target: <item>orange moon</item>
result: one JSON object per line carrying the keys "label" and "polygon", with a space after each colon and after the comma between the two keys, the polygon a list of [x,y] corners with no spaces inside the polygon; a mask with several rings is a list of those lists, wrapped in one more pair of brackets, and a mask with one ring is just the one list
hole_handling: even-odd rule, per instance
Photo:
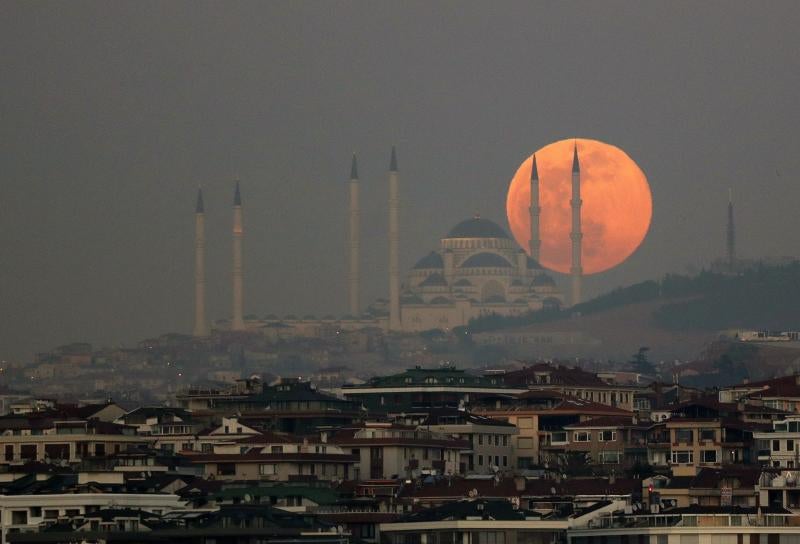
{"label": "orange moon", "polygon": [[533,155],[536,157],[539,182],[540,204],[540,264],[549,269],[568,274],[571,266],[571,185],[573,145],[577,144],[581,178],[581,196],[583,203],[581,214],[583,236],[581,257],[584,274],[594,274],[608,270],[624,262],[639,246],[646,236],[652,217],[652,197],[646,177],[636,163],[623,151],[617,147],[591,139],[569,139],[552,143],[540,149],[523,161],[510,183],[506,204],[508,221],[514,237],[519,245],[530,254],[530,180]]}

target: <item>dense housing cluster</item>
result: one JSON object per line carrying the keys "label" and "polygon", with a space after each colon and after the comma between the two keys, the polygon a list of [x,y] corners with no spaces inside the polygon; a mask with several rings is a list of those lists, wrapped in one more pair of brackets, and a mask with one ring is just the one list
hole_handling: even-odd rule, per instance
{"label": "dense housing cluster", "polygon": [[248,378],[226,389],[189,386],[162,405],[127,407],[112,401],[79,405],[32,397],[3,398],[6,414],[0,417],[0,515],[3,542],[273,542],[359,542],[393,544],[475,544],[633,542],[698,542],[713,537],[717,543],[800,541],[800,493],[796,473],[800,468],[800,378],[793,376],[706,391],[646,380],[629,372],[596,374],[581,369],[538,362],[513,371],[468,372],[451,367],[417,368],[361,383],[322,390],[305,380]]}

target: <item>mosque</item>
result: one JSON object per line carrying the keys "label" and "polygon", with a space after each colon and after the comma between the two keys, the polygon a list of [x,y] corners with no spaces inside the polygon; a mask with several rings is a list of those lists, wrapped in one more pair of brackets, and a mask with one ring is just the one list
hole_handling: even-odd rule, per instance
{"label": "mosque", "polygon": [[402,329],[411,331],[453,327],[467,324],[470,319],[484,315],[517,315],[547,307],[559,307],[564,301],[553,279],[511,239],[504,229],[495,223],[478,215],[457,224],[441,239],[439,248],[418,260],[407,276],[400,300]]}
{"label": "mosque", "polygon": [[[232,319],[216,323],[216,329],[236,331],[257,330],[277,323],[309,331],[336,329],[349,330],[367,327],[377,327],[394,332],[411,332],[438,329],[446,330],[465,325],[473,318],[489,315],[514,316],[545,308],[564,306],[564,295],[538,262],[540,240],[539,235],[538,175],[534,159],[531,175],[531,189],[534,196],[531,206],[531,239],[529,253],[520,248],[504,229],[494,222],[476,215],[457,224],[440,241],[439,247],[418,260],[401,284],[399,262],[400,225],[399,208],[399,175],[396,152],[392,147],[389,171],[388,228],[389,297],[375,302],[364,309],[360,299],[360,187],[356,157],[352,158],[349,186],[348,271],[348,313],[344,318],[308,316],[304,318],[268,316],[262,320],[243,315],[243,285],[242,242],[244,235],[240,187],[236,185],[233,206]],[[203,198],[199,191],[195,217],[195,316],[194,335],[200,337],[210,335],[210,328],[205,313],[205,228]],[[573,302],[580,294],[580,193],[570,202],[577,203],[577,223],[573,222],[573,255],[578,255],[573,264]],[[580,187],[576,150],[573,167],[573,190]]]}

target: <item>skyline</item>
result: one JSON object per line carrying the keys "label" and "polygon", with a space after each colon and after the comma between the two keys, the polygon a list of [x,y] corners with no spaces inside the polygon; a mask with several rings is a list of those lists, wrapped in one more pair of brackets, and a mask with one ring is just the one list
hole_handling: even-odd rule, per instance
{"label": "skyline", "polygon": [[[786,1],[759,12],[742,3],[692,5],[685,15],[668,6],[627,6],[624,11],[589,5],[507,5],[485,12],[479,4],[382,6],[357,3],[313,8],[306,5],[145,4],[137,9],[91,3],[72,8],[8,3],[0,6],[4,72],[13,83],[0,90],[0,113],[6,121],[0,131],[0,246],[4,251],[0,357],[22,357],[74,339],[114,345],[169,331],[192,332],[192,215],[196,186],[203,186],[206,211],[207,312],[210,320],[230,315],[230,197],[236,177],[242,180],[246,212],[244,313],[344,314],[347,307],[347,182],[352,151],[358,153],[361,202],[362,305],[387,293],[386,203],[389,150],[396,143],[402,168],[400,274],[454,224],[476,212],[503,225],[506,185],[521,160],[546,143],[568,136],[594,138],[618,145],[636,159],[651,182],[654,210],[650,233],[638,251],[617,270],[584,280],[587,297],[614,287],[701,265],[724,255],[728,187],[736,194],[737,253],[744,256],[796,254],[800,235],[791,225],[800,190],[793,175],[798,169],[795,96],[800,79],[791,24],[800,14],[799,7]],[[533,10],[541,32],[528,33]],[[656,20],[664,36],[650,33]]]}

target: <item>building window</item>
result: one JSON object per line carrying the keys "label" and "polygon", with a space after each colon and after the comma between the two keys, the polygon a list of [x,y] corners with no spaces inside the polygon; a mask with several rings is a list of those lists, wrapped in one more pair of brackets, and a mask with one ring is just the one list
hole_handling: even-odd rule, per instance
{"label": "building window", "polygon": [[500,444],[500,436],[498,435],[494,435],[494,444],[495,446],[499,446]]}
{"label": "building window", "polygon": [[502,441],[502,445],[504,446],[508,446],[508,435],[503,435]]}
{"label": "building window", "polygon": [[235,463],[221,463],[217,465],[217,475],[222,476],[235,476]]}
{"label": "building window", "polygon": [[780,441],[778,440],[773,440],[772,443],[772,451],[775,452],[779,452],[780,450]]}
{"label": "building window", "polygon": [[794,441],[795,440],[790,439],[786,441],[786,450],[789,452],[793,452],[795,448]]}
{"label": "building window", "polygon": [[573,440],[576,442],[589,442],[591,438],[591,433],[586,431],[580,431],[574,433]]}
{"label": "building window", "polygon": [[508,460],[507,456],[503,456],[502,459],[502,465],[503,467],[507,467],[508,465]]}
{"label": "building window", "polygon": [[480,531],[472,534],[472,540],[473,544],[505,544],[505,531]]}
{"label": "building window", "polygon": [[518,420],[518,427],[521,428],[532,428],[533,426],[532,422],[532,418],[528,417],[520,417]]}
{"label": "building window", "polygon": [[273,464],[259,464],[259,475],[265,476],[266,475],[272,475],[277,474],[277,465]]}
{"label": "building window", "polygon": [[675,441],[679,443],[685,443],[689,444],[693,443],[693,429],[677,429],[675,432]]}
{"label": "building window", "polygon": [[518,448],[521,449],[532,449],[533,447],[533,439],[531,438],[522,438],[522,437],[518,439]]}
{"label": "building window", "polygon": [[620,464],[621,454],[619,451],[602,451],[600,455],[600,462],[603,464]]}
{"label": "building window", "polygon": [[693,463],[693,452],[690,450],[673,450],[671,453],[672,464],[686,464]]}
{"label": "building window", "polygon": [[717,450],[702,450],[701,454],[703,463],[717,463],[718,459]]}
{"label": "building window", "polygon": [[702,441],[713,441],[715,438],[715,429],[701,429],[699,432],[699,439]]}
{"label": "building window", "polygon": [[603,431],[599,431],[598,433],[598,437],[599,441],[616,441],[616,432],[614,431],[607,430]]}
{"label": "building window", "polygon": [[483,465],[483,455],[478,455],[478,465],[481,466]]}
{"label": "building window", "polygon": [[478,434],[478,445],[483,445],[483,436],[482,434]]}

